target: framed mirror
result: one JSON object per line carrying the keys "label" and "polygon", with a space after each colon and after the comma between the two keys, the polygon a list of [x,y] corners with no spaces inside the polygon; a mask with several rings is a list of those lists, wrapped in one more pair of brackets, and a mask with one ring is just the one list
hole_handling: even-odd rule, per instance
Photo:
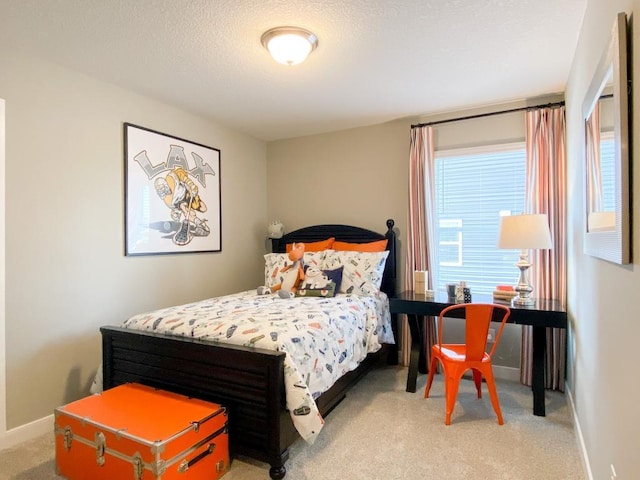
{"label": "framed mirror", "polygon": [[619,264],[631,263],[630,220],[629,136],[629,109],[630,85],[628,81],[627,34],[626,13],[618,13],[607,47],[603,53],[583,102],[583,115],[585,122],[585,234],[584,249],[587,254]]}

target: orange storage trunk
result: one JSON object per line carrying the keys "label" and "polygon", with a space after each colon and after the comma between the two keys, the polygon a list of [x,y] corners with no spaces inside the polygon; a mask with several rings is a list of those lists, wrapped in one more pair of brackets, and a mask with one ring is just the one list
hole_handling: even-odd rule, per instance
{"label": "orange storage trunk", "polygon": [[58,474],[70,480],[149,480],[154,479],[217,480],[229,469],[227,419],[226,409],[218,404],[203,401],[133,383],[125,384],[55,409],[56,465]]}

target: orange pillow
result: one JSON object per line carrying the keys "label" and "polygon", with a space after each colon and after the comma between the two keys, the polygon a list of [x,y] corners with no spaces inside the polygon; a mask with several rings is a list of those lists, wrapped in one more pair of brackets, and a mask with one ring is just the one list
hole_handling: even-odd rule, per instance
{"label": "orange pillow", "polygon": [[[314,242],[302,242],[305,246],[305,252],[317,252],[329,249],[331,248],[336,238],[332,237],[325,240]],[[286,253],[291,252],[292,244],[288,243],[290,244],[286,244]]]}
{"label": "orange pillow", "polygon": [[348,251],[371,252],[381,252],[385,251],[388,242],[387,238],[383,240],[376,241],[365,243],[355,243],[336,241],[333,244],[332,248],[337,251]]}

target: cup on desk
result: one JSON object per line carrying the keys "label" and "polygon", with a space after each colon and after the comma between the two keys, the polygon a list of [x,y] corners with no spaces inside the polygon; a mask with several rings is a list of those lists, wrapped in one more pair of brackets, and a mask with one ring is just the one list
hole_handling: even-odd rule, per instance
{"label": "cup on desk", "polygon": [[451,283],[446,285],[447,293],[447,294],[449,301],[455,301],[457,284]]}

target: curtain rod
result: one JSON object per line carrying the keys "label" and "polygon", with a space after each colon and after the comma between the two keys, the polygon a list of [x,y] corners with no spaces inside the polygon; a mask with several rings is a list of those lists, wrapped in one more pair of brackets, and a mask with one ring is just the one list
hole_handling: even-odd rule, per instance
{"label": "curtain rod", "polygon": [[523,107],[500,111],[490,112],[454,118],[411,125],[411,129],[421,127],[447,123],[458,121],[473,119],[491,116],[495,115],[535,109],[540,108],[548,108],[565,105],[565,101],[559,101],[545,104]]}

